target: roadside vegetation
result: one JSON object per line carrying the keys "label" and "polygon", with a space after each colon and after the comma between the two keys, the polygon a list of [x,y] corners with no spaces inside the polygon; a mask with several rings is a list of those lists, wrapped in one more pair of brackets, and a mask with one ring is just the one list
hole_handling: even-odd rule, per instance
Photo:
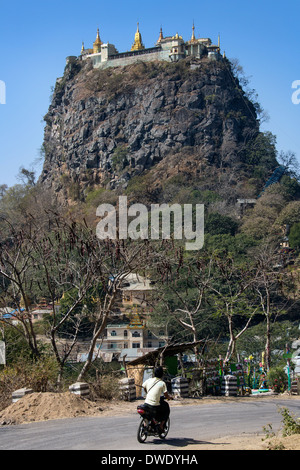
{"label": "roadside vegetation", "polygon": [[[289,444],[289,437],[295,438],[297,442],[299,442],[300,428],[300,418],[291,413],[287,408],[283,407],[279,407],[278,410],[282,417],[282,423],[281,427],[278,432],[274,432],[273,427],[270,423],[263,428],[264,434],[263,440],[266,442],[267,450],[285,450]],[[296,449],[299,449],[299,445],[297,445]]]}

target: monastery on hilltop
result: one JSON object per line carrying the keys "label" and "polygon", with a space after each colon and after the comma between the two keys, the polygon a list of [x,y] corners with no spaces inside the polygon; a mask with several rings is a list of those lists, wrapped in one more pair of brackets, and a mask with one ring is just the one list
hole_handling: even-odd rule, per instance
{"label": "monastery on hilltop", "polygon": [[93,44],[93,49],[85,49],[84,44],[82,42],[81,56],[82,60],[91,59],[93,64],[94,68],[101,68],[123,66],[134,63],[139,60],[145,61],[164,60],[162,61],[174,62],[189,57],[194,57],[199,59],[205,56],[216,61],[221,58],[220,51],[220,36],[218,39],[218,45],[213,45],[211,39],[207,38],[196,38],[194,24],[192,28],[192,35],[190,41],[184,41],[182,37],[177,32],[175,36],[164,37],[161,27],[159,37],[154,47],[148,48],[144,46],[138,24],[133,43],[130,51],[119,53],[113,44],[107,43],[103,43],[100,38],[100,33],[98,28],[96,39]]}

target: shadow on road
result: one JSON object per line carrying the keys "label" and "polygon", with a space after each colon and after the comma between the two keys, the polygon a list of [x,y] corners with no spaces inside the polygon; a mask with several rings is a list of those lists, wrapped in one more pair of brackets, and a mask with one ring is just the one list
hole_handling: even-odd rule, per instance
{"label": "shadow on road", "polygon": [[[167,445],[180,448],[185,447],[189,445],[193,445],[200,444],[205,445],[203,444],[210,445],[208,444],[215,445],[221,445],[224,443],[218,443],[218,444],[206,441],[197,440],[190,438],[172,438],[163,440],[159,439],[152,439],[154,440],[148,442],[149,444],[162,445]],[[144,444],[147,445],[147,443]]]}

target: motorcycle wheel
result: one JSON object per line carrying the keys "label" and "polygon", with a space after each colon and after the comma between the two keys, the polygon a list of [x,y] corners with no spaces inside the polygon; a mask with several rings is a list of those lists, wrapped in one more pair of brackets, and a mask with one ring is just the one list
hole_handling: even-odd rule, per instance
{"label": "motorcycle wheel", "polygon": [[170,427],[170,419],[167,419],[169,420],[165,423],[164,430],[164,431],[159,433],[159,437],[162,439],[165,439],[169,431]]}
{"label": "motorcycle wheel", "polygon": [[147,426],[145,422],[145,420],[142,420],[139,425],[137,434],[137,438],[138,442],[142,443],[146,441],[147,437]]}

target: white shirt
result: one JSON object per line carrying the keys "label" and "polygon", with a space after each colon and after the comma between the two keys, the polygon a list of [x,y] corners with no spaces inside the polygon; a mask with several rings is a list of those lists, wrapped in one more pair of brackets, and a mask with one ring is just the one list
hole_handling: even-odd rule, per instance
{"label": "white shirt", "polygon": [[145,403],[146,403],[152,406],[159,406],[160,404],[160,398],[166,391],[167,393],[167,388],[165,382],[162,380],[156,377],[148,379],[144,382],[142,386],[146,390],[147,394],[145,401]]}

